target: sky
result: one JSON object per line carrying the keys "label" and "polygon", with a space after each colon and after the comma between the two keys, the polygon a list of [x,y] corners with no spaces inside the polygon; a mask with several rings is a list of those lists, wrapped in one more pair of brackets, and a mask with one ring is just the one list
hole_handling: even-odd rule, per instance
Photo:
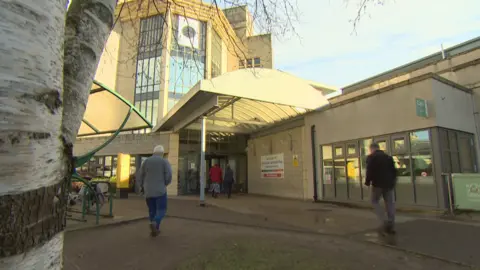
{"label": "sky", "polygon": [[370,6],[354,33],[351,20],[355,17],[359,0],[297,0],[301,20],[295,24],[299,37],[274,37],[274,68],[291,73],[302,78],[338,87],[343,87],[439,51],[442,43],[447,48],[476,37],[480,36],[480,0],[386,0],[385,5]]}

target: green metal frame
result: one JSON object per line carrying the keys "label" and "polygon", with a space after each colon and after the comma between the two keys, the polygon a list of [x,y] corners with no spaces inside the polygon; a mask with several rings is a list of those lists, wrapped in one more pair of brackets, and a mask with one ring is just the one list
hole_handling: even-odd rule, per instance
{"label": "green metal frame", "polygon": [[[124,120],[120,126],[104,143],[85,154],[78,157],[74,157],[74,167],[77,168],[85,164],[99,151],[105,147],[118,136],[118,134],[122,131],[131,115],[133,111],[143,119],[147,125],[139,128],[153,128],[152,124],[129,102],[120,95],[94,79],[93,83],[99,86],[100,88],[91,90],[91,94],[97,93],[103,91],[107,91],[109,92],[130,107],[130,108]],[[95,191],[90,183],[75,172],[72,176],[71,182],[82,182],[86,187],[82,203],[82,219],[84,219],[87,211],[87,205],[90,203],[88,194],[95,194]],[[85,119],[82,121],[98,134],[112,133],[112,131],[100,131]],[[99,222],[100,210],[97,196],[94,196],[96,208],[96,223],[98,226]],[[110,185],[109,190],[110,196],[109,200],[110,206],[110,216],[113,216],[113,200]],[[83,136],[94,135],[95,134],[87,134]]]}
{"label": "green metal frame", "polygon": [[[115,91],[109,88],[105,85],[95,80],[93,80],[93,84],[99,86],[99,88],[92,89],[90,92],[91,95],[96,93],[100,93],[101,92],[106,91],[118,98],[118,99],[124,103],[146,123],[146,125],[141,127],[137,127],[132,129],[126,129],[121,131],[125,131],[146,128],[153,128],[153,126],[136,107],[123,97]],[[89,127],[94,131],[94,133],[84,134],[77,136],[80,137],[112,133],[116,132],[116,130],[109,130],[101,131],[88,121],[84,119],[82,121]]]}

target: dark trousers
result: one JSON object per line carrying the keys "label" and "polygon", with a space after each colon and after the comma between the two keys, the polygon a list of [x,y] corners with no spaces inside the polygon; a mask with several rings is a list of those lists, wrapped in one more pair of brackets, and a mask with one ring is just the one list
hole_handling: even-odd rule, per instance
{"label": "dark trousers", "polygon": [[232,197],[231,196],[233,186],[233,182],[224,182],[224,187],[226,195],[227,193],[228,198]]}
{"label": "dark trousers", "polygon": [[161,222],[164,217],[165,217],[167,208],[167,194],[162,195],[164,196],[146,198],[146,203],[148,207],[149,215],[150,222],[155,222],[156,228],[158,231]]}
{"label": "dark trousers", "polygon": [[[395,220],[395,204],[394,189],[387,189],[372,187],[371,201],[378,219],[384,226],[393,229]],[[385,209],[383,209],[379,202],[382,197],[385,205]],[[385,211],[388,214],[385,218]]]}

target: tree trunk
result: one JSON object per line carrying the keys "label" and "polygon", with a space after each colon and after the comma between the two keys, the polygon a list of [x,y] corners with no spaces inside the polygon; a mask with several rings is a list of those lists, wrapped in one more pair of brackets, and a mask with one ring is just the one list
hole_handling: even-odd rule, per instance
{"label": "tree trunk", "polygon": [[[115,0],[74,0],[67,18],[67,28],[65,32],[66,0],[0,0],[0,105],[0,269],[62,269],[63,231],[65,224],[66,196],[67,184],[72,172],[72,146],[82,119],[94,73],[113,22]],[[64,68],[64,52],[66,56]]]}
{"label": "tree trunk", "polygon": [[65,193],[64,176],[69,172],[68,163],[70,153],[66,152],[64,141],[61,133],[63,73],[63,47],[65,8],[65,0],[0,0],[0,163],[0,269],[60,269],[62,265],[62,257],[65,204]]}
{"label": "tree trunk", "polygon": [[63,130],[66,143],[73,145],[80,126],[85,111],[90,89],[104,46],[113,26],[116,0],[74,0],[70,5],[67,15],[65,37],[64,72],[64,93]]}

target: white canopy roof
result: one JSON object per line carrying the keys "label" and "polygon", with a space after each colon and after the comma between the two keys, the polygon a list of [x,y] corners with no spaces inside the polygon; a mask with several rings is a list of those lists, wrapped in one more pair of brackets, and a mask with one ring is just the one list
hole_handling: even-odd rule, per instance
{"label": "white canopy roof", "polygon": [[183,128],[191,128],[195,129],[199,127],[197,120],[202,116],[207,116],[207,130],[217,132],[242,133],[250,133],[261,127],[294,117],[307,111],[316,109],[329,103],[320,90],[313,87],[306,81],[279,70],[255,68],[256,69],[242,69],[227,73],[213,79],[200,81],[181,99],[157,125],[154,130],[159,131],[173,130],[177,131]]}

